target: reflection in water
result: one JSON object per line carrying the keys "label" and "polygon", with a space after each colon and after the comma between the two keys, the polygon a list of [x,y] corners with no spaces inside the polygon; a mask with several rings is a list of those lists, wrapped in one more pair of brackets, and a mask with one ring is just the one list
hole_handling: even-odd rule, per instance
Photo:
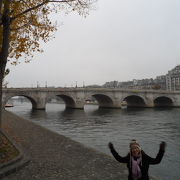
{"label": "reflection in water", "polygon": [[34,110],[33,108],[31,111],[30,109],[29,115],[30,119],[35,119],[33,118],[40,119],[46,119],[47,117],[47,115],[46,111],[38,110]]}
{"label": "reflection in water", "polygon": [[84,111],[80,109],[75,110],[75,109],[66,108],[65,110],[61,112],[61,116],[64,117],[69,117],[78,116],[82,116],[84,113]]}
{"label": "reflection in water", "polygon": [[138,140],[146,153],[154,157],[159,149],[159,143],[162,141],[166,141],[168,145],[166,154],[161,164],[150,168],[151,173],[165,180],[178,180],[180,176],[179,166],[180,168],[180,153],[179,149],[180,145],[180,110],[171,108],[157,108],[153,109],[149,108],[107,109],[100,109],[95,105],[86,105],[83,110],[65,109],[65,105],[59,104],[47,104],[46,111],[38,110],[40,111],[32,111],[30,105],[22,103],[24,105],[14,106],[11,110],[19,115],[31,120],[54,131],[69,137],[86,145],[94,148],[105,153],[110,154],[106,144],[110,141],[113,142],[116,148],[121,155],[125,155],[127,153],[129,145],[129,141],[134,138]]}

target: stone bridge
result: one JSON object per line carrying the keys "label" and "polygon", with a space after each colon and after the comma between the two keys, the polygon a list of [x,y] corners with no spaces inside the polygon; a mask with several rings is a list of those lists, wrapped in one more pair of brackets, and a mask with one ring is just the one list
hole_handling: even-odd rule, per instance
{"label": "stone bridge", "polygon": [[3,105],[5,105],[9,99],[15,96],[23,96],[27,98],[31,101],[33,109],[45,109],[47,102],[51,99],[55,97],[60,97],[65,103],[67,108],[72,108],[83,109],[85,104],[88,100],[95,99],[98,103],[100,108],[122,108],[122,102],[126,101],[128,107],[150,107],[148,108],[157,107],[180,107],[180,91],[172,91],[138,90],[126,90],[118,89],[96,88],[7,88],[3,90]]}

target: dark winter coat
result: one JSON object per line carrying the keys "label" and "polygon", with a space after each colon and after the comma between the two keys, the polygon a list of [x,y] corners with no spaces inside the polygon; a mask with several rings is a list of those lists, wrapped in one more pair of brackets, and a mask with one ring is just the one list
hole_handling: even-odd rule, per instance
{"label": "dark winter coat", "polygon": [[[139,180],[149,180],[148,169],[149,169],[149,165],[158,164],[160,163],[163,157],[164,153],[164,151],[160,149],[159,150],[159,151],[156,157],[157,158],[153,158],[149,156],[143,151],[141,151],[142,157],[142,165],[139,166],[141,170],[142,176]],[[127,167],[129,171],[128,180],[133,180],[132,175],[132,171],[131,167],[133,167],[129,164],[131,163],[130,160],[130,153],[127,154],[127,156],[123,157],[120,156],[112,146],[111,150],[111,154],[112,153],[115,159],[121,163],[126,163],[127,165]]]}

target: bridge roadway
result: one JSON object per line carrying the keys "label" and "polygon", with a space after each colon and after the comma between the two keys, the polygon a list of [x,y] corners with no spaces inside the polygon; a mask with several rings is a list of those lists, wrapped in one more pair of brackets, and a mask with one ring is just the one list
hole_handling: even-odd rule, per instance
{"label": "bridge roadway", "polygon": [[3,105],[5,105],[10,98],[17,96],[23,96],[27,98],[31,101],[33,109],[45,109],[47,102],[51,99],[56,97],[60,97],[65,103],[67,108],[72,108],[83,109],[88,100],[96,99],[98,103],[100,108],[122,108],[122,102],[126,101],[128,107],[150,107],[148,108],[157,107],[180,107],[180,91],[171,91],[149,90],[122,89],[94,88],[4,88],[3,91]]}

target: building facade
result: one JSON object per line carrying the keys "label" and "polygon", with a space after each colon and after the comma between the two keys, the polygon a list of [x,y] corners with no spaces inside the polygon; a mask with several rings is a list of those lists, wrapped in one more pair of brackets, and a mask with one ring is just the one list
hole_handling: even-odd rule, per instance
{"label": "building facade", "polygon": [[166,76],[166,89],[170,91],[173,91],[180,90],[180,65],[177,66],[171,70],[169,71],[168,72]]}

